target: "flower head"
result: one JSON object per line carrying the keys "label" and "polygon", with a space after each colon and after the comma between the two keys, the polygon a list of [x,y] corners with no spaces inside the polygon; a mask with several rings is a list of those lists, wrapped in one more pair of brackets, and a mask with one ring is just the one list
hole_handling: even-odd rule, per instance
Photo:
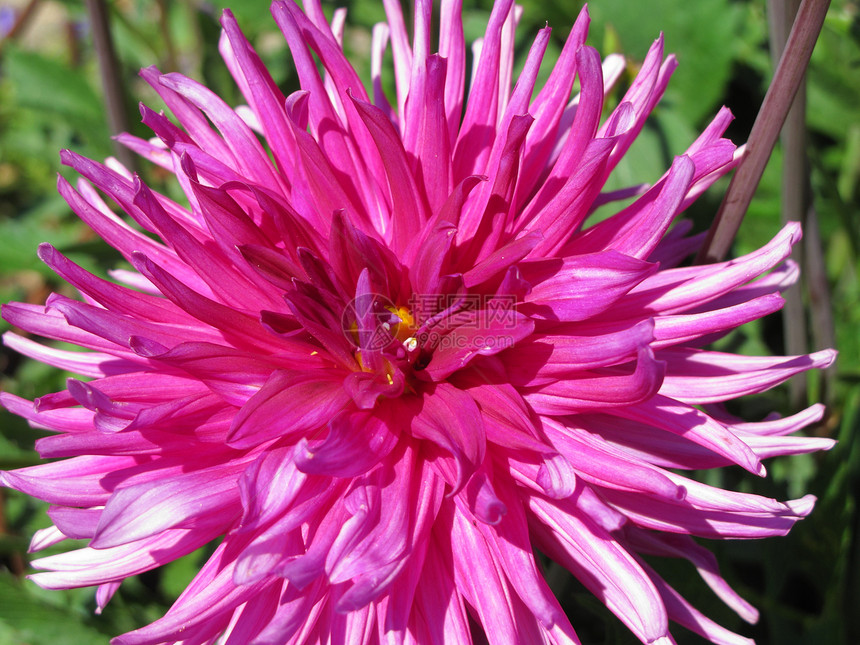
{"label": "flower head", "polygon": [[[725,413],[722,402],[766,389],[799,372],[831,363],[833,352],[786,358],[743,357],[702,348],[727,331],[778,309],[797,270],[785,259],[801,232],[790,224],[762,249],[736,260],[707,266],[678,266],[701,242],[677,216],[740,158],[733,143],[721,137],[732,116],[724,109],[655,185],[600,192],[665,90],[676,63],[657,39],[619,105],[603,119],[604,97],[623,65],[585,45],[589,17],[582,11],[545,85],[535,84],[551,30],[539,30],[518,80],[511,83],[516,12],[511,0],[495,2],[484,37],[476,46],[469,90],[459,1],[444,0],[439,15],[438,53],[432,53],[431,2],[417,0],[411,41],[397,2],[385,2],[389,22],[374,29],[371,97],[341,51],[342,12],[329,23],[313,0],[303,12],[292,2],[274,2],[271,10],[291,49],[303,90],[284,97],[228,12],[223,13],[221,52],[248,105],[232,109],[204,86],[182,75],[141,72],[176,118],[141,107],[154,140],[121,135],[122,143],[176,175],[187,204],[157,193],[114,161],[101,164],[66,151],[61,158],[82,176],[76,188],[61,178],[58,188],[76,213],[135,267],[102,280],[43,244],[40,257],[83,295],[82,301],[52,294],[44,307],[12,302],[3,308],[5,320],[34,335],[74,343],[89,352],[67,352],[9,333],[5,342],[18,351],[86,377],[32,403],[3,393],[3,405],[55,434],[36,442],[42,456],[57,461],[0,474],[2,483],[48,501],[54,526],[33,538],[34,551],[69,538],[90,540],[85,548],[36,560],[35,583],[54,589],[95,585],[101,609],[126,577],[149,570],[217,540],[213,555],[163,619],[114,640],[125,645],[169,643],[459,643],[482,629],[491,643],[577,643],[576,633],[543,578],[534,547],[568,569],[646,643],[672,643],[667,622],[674,620],[718,643],[747,643],[701,615],[645,562],[643,554],[688,559],[720,598],[750,622],[758,613],[725,584],[712,557],[694,538],[755,538],[784,534],[813,507],[809,497],[787,503],[706,486],[677,472],[735,464],[763,476],[763,458],[827,448],[830,440],[786,436],[821,417],[820,405],[785,419],[748,424]],[[397,94],[390,103],[381,88],[382,58],[391,45]],[[636,198],[597,224],[588,219],[598,206]]]}

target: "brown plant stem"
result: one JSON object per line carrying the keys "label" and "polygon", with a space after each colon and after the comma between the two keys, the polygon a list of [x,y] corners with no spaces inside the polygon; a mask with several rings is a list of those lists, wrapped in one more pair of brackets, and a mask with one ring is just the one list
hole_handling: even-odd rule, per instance
{"label": "brown plant stem", "polygon": [[[8,556],[8,566],[13,575],[17,577],[23,576],[26,570],[26,565],[23,557],[20,551],[13,549],[7,554],[0,554]],[[5,504],[6,496],[5,491],[0,490],[0,537],[6,538],[10,536],[6,522],[6,508]]]}
{"label": "brown plant stem", "polygon": [[717,262],[726,256],[756,189],[803,77],[830,3],[829,0],[803,0],[794,23],[781,59],[752,129],[744,156],[734,175],[718,212],[708,232],[705,242],[696,259],[696,263]]}
{"label": "brown plant stem", "polygon": [[[807,226],[804,237],[805,283],[808,287],[809,306],[811,310],[812,338],[815,349],[836,347],[835,323],[834,325],[832,303],[826,270],[826,266],[816,210],[810,205],[806,218]],[[834,383],[836,379],[836,368],[834,364],[822,372],[822,389],[817,397],[826,402],[834,395]]]}
{"label": "brown plant stem", "polygon": [[[799,221],[805,232],[808,227],[806,214],[810,203],[809,169],[806,146],[806,85],[804,79],[801,83],[783,126],[780,138],[783,154],[781,214],[782,222]],[[784,292],[785,301],[782,316],[785,339],[784,346],[785,353],[789,355],[801,355],[809,352],[807,314],[803,299],[806,274],[802,272],[801,279]],[[776,66],[785,48],[789,34],[800,4],[800,0],[768,0],[771,57]],[[806,374],[798,374],[788,381],[791,407],[797,409],[804,406],[807,400],[808,378]],[[804,268],[803,245],[796,245],[792,250],[792,259]]]}
{"label": "brown plant stem", "polygon": [[170,27],[169,14],[170,7],[167,0],[158,0],[157,3],[159,15],[158,16],[159,28],[163,36],[165,48],[165,67],[169,70],[178,70],[176,48],[172,36]]}
{"label": "brown plant stem", "polygon": [[0,42],[0,53],[5,44],[15,39],[27,26],[35,14],[35,12],[40,3],[39,0],[30,0],[23,10],[19,13],[9,31]]}
{"label": "brown plant stem", "polygon": [[[86,5],[92,31],[94,46],[98,60],[109,127],[113,135],[128,131],[129,127],[120,66],[116,54],[110,29],[108,10],[105,0],[86,0]],[[134,171],[134,158],[129,150],[114,141],[114,151],[116,156],[129,170]]]}

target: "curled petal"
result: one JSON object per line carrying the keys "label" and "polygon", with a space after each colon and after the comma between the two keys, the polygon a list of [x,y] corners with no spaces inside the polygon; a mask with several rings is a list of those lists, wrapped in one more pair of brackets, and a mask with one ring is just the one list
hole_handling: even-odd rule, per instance
{"label": "curled petal", "polygon": [[655,265],[611,251],[590,255],[570,256],[560,261],[552,260],[520,265],[525,280],[532,284],[532,291],[525,299],[532,307],[524,307],[525,312],[548,320],[569,321],[580,321],[604,312],[628,292],[657,270]]}
{"label": "curled petal", "polygon": [[556,380],[544,385],[527,389],[523,395],[526,401],[540,414],[561,415],[605,408],[633,405],[650,398],[661,388],[665,371],[665,364],[655,359],[650,349],[646,347],[640,350],[632,372],[627,374],[584,372],[577,378],[563,381]]}
{"label": "curled petal", "polygon": [[333,418],[329,423],[329,435],[323,440],[308,442],[305,438],[300,439],[296,456],[296,466],[304,472],[339,477],[354,477],[367,471],[388,455],[397,443],[399,434],[399,428],[394,418],[384,418],[379,414],[365,410],[351,411],[344,410]]}
{"label": "curled petal", "polygon": [[280,437],[291,434],[295,436],[305,432],[323,427],[332,416],[345,408],[350,398],[339,385],[335,375],[322,370],[318,373],[302,374],[279,369],[271,375],[263,386],[240,410],[234,419],[227,438],[228,444],[236,448],[250,447]]}
{"label": "curled petal", "polygon": [[454,466],[453,479],[447,482],[453,486],[453,492],[459,491],[467,482],[468,478],[484,459],[486,448],[486,437],[480,413],[473,399],[466,393],[447,383],[439,383],[434,386],[433,396],[425,398],[422,409],[412,420],[412,433],[419,438],[429,440],[453,456]]}

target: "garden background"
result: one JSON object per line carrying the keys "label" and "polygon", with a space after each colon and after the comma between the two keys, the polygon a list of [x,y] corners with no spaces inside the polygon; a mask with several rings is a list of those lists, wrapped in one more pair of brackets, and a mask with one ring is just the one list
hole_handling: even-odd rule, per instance
{"label": "garden background", "polygon": [[[784,343],[812,351],[834,344],[841,352],[835,368],[740,402],[735,412],[753,421],[773,410],[788,414],[820,399],[830,406],[825,420],[806,431],[841,441],[831,452],[768,461],[769,479],[759,480],[736,468],[700,474],[710,484],[785,499],[811,492],[819,497],[817,509],[786,538],[763,541],[711,543],[727,579],[763,613],[758,625],[746,626],[713,596],[686,562],[662,562],[656,567],[694,604],[721,623],[764,644],[860,644],[860,302],[860,210],[860,4],[849,0],[833,1],[807,75],[805,126],[793,126],[803,146],[777,146],[734,246],[733,256],[758,248],[778,231],[784,211],[791,219],[810,216],[802,257],[805,285],[796,298],[795,313],[771,316],[720,341],[747,354],[792,353]],[[99,34],[83,0],[4,0],[0,7],[0,299],[42,303],[51,290],[73,295],[35,256],[38,243],[48,241],[73,260],[99,273],[118,265],[118,256],[76,219],[54,189],[61,147],[98,159],[114,154],[102,76],[92,37]],[[593,22],[589,42],[605,55],[619,51],[636,67],[654,38],[663,30],[667,52],[676,52],[680,65],[665,96],[635,145],[616,170],[611,188],[656,180],[724,103],[737,117],[728,134],[738,145],[746,140],[772,74],[771,35],[792,0],[775,1],[770,24],[766,0],[594,0],[589,7]],[[206,558],[198,553],[125,582],[102,615],[96,616],[92,589],[45,592],[26,580],[29,537],[47,524],[46,505],[10,490],[0,489],[0,645],[97,645],[160,617]],[[136,73],[140,67],[152,65],[199,79],[235,105],[239,95],[217,53],[219,11],[229,4],[276,79],[287,92],[298,88],[287,47],[269,15],[267,0],[115,0],[104,5],[116,50],[116,87],[125,103],[111,117],[139,136],[148,136],[135,107],[140,100],[157,109],[162,105]],[[602,605],[570,577],[550,567],[548,575],[584,644],[638,642]],[[544,22],[555,28],[543,70],[545,78],[582,3],[567,0],[519,0],[525,10],[517,34],[522,55]],[[2,349],[0,388],[28,398],[63,389],[67,375]],[[356,0],[337,3],[349,8],[345,48],[359,71],[369,78],[370,27],[385,17],[379,0]],[[0,410],[0,470],[38,463],[32,442],[40,435],[14,416]],[[723,179],[690,209],[700,231],[712,221],[728,182]],[[467,41],[481,36],[492,2],[467,0],[464,19]],[[140,163],[136,168],[151,186],[176,194],[162,170]],[[782,198],[784,172],[801,195]],[[701,643],[699,638],[675,626],[678,643]],[[633,74],[629,73],[607,103],[610,110]]]}

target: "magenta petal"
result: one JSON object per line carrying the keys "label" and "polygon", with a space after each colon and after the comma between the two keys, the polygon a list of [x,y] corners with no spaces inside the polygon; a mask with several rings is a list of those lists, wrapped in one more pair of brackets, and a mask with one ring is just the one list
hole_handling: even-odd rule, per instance
{"label": "magenta petal", "polygon": [[385,630],[402,630],[406,628],[412,611],[413,602],[423,581],[422,573],[423,567],[440,507],[443,502],[444,482],[433,474],[432,466],[425,460],[419,460],[414,468],[416,475],[411,479],[412,489],[411,497],[414,501],[414,509],[410,509],[411,519],[405,554],[408,554],[408,563],[422,564],[421,568],[407,566],[399,577],[392,584],[384,622]]}
{"label": "magenta petal", "polygon": [[[502,26],[512,10],[512,1],[495,3],[488,23],[478,66],[474,72],[474,79],[460,128],[460,132],[453,158],[454,168],[454,180],[457,181],[481,168],[489,154],[488,142],[492,141],[498,114],[500,76],[499,71],[501,52],[501,38]],[[475,150],[481,151],[480,155],[475,155]]]}
{"label": "magenta petal", "polygon": [[535,482],[550,499],[561,499],[572,495],[576,482],[575,470],[567,459],[558,453],[544,458],[534,479]]}
{"label": "magenta petal", "polygon": [[[248,347],[255,343],[259,346],[269,346],[276,352],[278,344],[256,319],[246,314],[205,297],[177,280],[147,257],[136,254],[133,259],[137,269],[142,273],[173,301],[192,315],[210,320],[212,325],[233,343],[240,347]],[[146,337],[145,333],[137,334]]]}
{"label": "magenta petal", "polygon": [[241,527],[243,531],[252,530],[277,520],[290,508],[300,494],[320,487],[311,485],[306,487],[309,478],[293,466],[294,448],[281,446],[267,451],[251,463],[238,479],[238,489],[243,508]]}
{"label": "magenta petal", "polygon": [[29,577],[41,587],[49,589],[63,589],[105,584],[123,579],[128,576],[150,570],[160,566],[162,557],[179,558],[198,549],[218,535],[218,530],[169,529],[156,536],[110,548],[96,549],[90,547],[37,559],[32,562],[34,568],[47,570],[34,573]]}
{"label": "magenta petal", "polygon": [[415,179],[409,168],[404,150],[397,134],[388,120],[379,109],[358,99],[351,97],[358,113],[374,140],[384,164],[392,210],[403,214],[393,234],[392,242],[395,249],[402,251],[406,248],[411,237],[419,231],[423,222],[427,219],[427,208],[422,200],[416,202],[412,196],[418,195]]}
{"label": "magenta petal", "polygon": [[[677,63],[659,36],[638,68],[587,46],[589,17],[584,7],[553,64],[550,26],[528,36],[517,30],[523,10],[511,0],[493,2],[482,39],[468,43],[462,0],[382,2],[384,19],[371,34],[368,84],[345,55],[362,44],[346,26],[346,9],[328,10],[320,0],[274,0],[270,11],[287,44],[297,86],[285,97],[260,57],[229,10],[222,13],[219,50],[238,89],[236,108],[197,81],[150,67],[140,73],[171,114],[139,108],[152,139],[121,133],[117,141],[156,166],[165,192],[156,192],[115,158],[100,163],[66,150],[60,158],[79,179],[58,179],[58,191],[81,220],[131,264],[98,277],[46,244],[38,255],[80,298],[61,287],[42,304],[4,303],[7,348],[71,373],[64,389],[30,400],[0,392],[0,404],[46,435],[35,441],[40,456],[56,461],[0,473],[0,485],[46,500],[54,525],[35,532],[31,551],[82,539],[87,545],[34,560],[33,582],[52,590],[94,585],[98,614],[127,577],[163,566],[211,542],[208,559],[164,618],[115,639],[115,645],[212,645],[580,643],[538,567],[535,549],[570,571],[645,644],[670,645],[669,621],[676,621],[714,643],[749,643],[705,617],[644,563],[644,557],[684,559],[727,606],[751,622],[757,611],[727,585],[710,553],[694,539],[748,539],[783,535],[815,506],[813,495],[786,502],[703,484],[683,472],[736,465],[763,476],[763,458],[831,449],[829,436],[787,436],[823,419],[823,407],[751,423],[729,414],[727,401],[769,389],[794,375],[833,364],[832,350],[794,357],[746,357],[706,347],[722,336],[781,307],[781,292],[797,281],[799,267],[788,258],[801,230],[791,222],[766,245],[742,257],[714,264],[684,264],[704,241],[684,211],[744,157],[724,135],[733,117],[724,107],[654,185],[614,174],[664,94]],[[524,41],[532,43],[521,65],[515,55]],[[623,74],[624,97],[608,97]]]}
{"label": "magenta petal", "polygon": [[[614,138],[588,140],[587,134],[582,140],[583,150],[577,152],[575,163],[568,174],[555,179],[555,185],[548,179],[544,187],[554,189],[545,191],[547,203],[543,204],[542,209],[533,215],[532,211],[541,203],[536,197],[525,209],[520,221],[523,231],[540,231],[544,238],[536,247],[532,255],[533,259],[567,255],[562,252],[566,243],[587,216],[594,201],[599,195],[602,177],[606,172],[606,168],[615,142]],[[585,107],[577,110],[577,115],[585,114]],[[595,108],[599,111],[600,106],[596,104]]]}
{"label": "magenta petal", "polygon": [[486,474],[482,472],[476,472],[470,479],[464,490],[470,511],[481,521],[490,525],[497,525],[507,513],[507,507],[497,496]]}
{"label": "magenta petal", "polygon": [[[436,274],[445,263],[449,240],[456,232],[456,228],[465,204],[476,187],[487,180],[487,176],[471,175],[458,183],[440,208],[411,242],[404,254],[404,259],[409,263],[411,280],[416,293],[435,293],[440,276]],[[425,267],[436,267],[435,270],[428,271]]]}
{"label": "magenta petal", "polygon": [[536,426],[535,420],[521,396],[514,388],[507,384],[479,383],[469,387],[467,391],[479,406],[485,425],[488,439],[507,448],[532,450],[541,453],[552,451],[542,438]]}
{"label": "magenta petal", "polygon": [[486,630],[494,634],[500,641],[518,642],[519,633],[508,581],[501,563],[494,557],[485,539],[480,532],[468,529],[471,525],[466,515],[456,510],[451,515],[450,549],[464,556],[454,558],[454,580],[457,587],[464,597],[475,610]]}
{"label": "magenta petal", "polygon": [[429,550],[422,577],[425,583],[418,586],[416,590],[415,605],[418,611],[412,613],[413,625],[423,637],[425,642],[441,645],[448,643],[454,643],[458,645],[468,645],[472,642],[470,632],[469,621],[462,597],[457,588],[451,571],[449,559],[434,546]]}
{"label": "magenta petal", "polygon": [[759,612],[732,589],[720,575],[716,559],[711,553],[688,536],[680,535],[660,535],[645,531],[631,529],[625,534],[640,552],[671,557],[682,557],[688,559],[696,568],[698,572],[715,593],[742,618],[749,623],[755,624],[759,617]]}
{"label": "magenta petal", "polygon": [[299,556],[304,552],[304,546],[299,531],[287,531],[279,522],[257,536],[246,546],[237,562],[233,578],[235,584],[244,586],[256,583],[274,574],[276,570],[285,560]]}
{"label": "magenta petal", "polygon": [[450,482],[456,491],[462,488],[469,476],[483,460],[486,448],[486,442],[482,420],[476,404],[468,394],[446,383],[437,383],[433,389],[433,393],[425,398],[423,408],[412,420],[412,433],[419,438],[429,440],[451,454],[456,462],[456,481]]}
{"label": "magenta petal", "polygon": [[36,404],[3,391],[0,395],[0,403],[5,409],[26,419],[35,427],[61,431],[74,434],[79,433],[84,433],[92,427],[94,413],[89,410],[74,408],[51,410],[44,410],[38,409]]}
{"label": "magenta petal", "polygon": [[[150,322],[144,319],[118,315],[113,312],[63,297],[58,294],[49,298],[48,306],[60,313],[69,325],[88,333],[83,335],[73,332],[67,334],[65,329],[58,329],[64,333],[49,334],[58,339],[77,340],[84,346],[120,354],[131,348],[130,342],[133,337],[149,338],[165,346],[172,346],[184,340],[210,342],[218,340],[218,334],[208,330],[196,330],[183,333],[187,326],[179,324],[169,325]],[[101,338],[102,342],[86,340],[90,334]],[[54,322],[43,318],[41,323]]]}
{"label": "magenta petal", "polygon": [[634,490],[640,493],[673,500],[683,500],[686,496],[686,489],[673,481],[662,471],[643,461],[635,459],[610,445],[573,426],[565,427],[555,422],[547,421],[545,427],[548,437],[559,452],[573,467],[578,476],[594,484],[620,490]]}
{"label": "magenta petal", "polygon": [[754,641],[732,632],[709,619],[691,605],[674,589],[663,581],[647,564],[642,563],[643,569],[648,573],[659,592],[667,610],[670,619],[684,626],[715,644],[720,645],[754,645]]}
{"label": "magenta petal", "polygon": [[[505,133],[495,144],[488,161],[487,173],[489,181],[479,186],[475,200],[468,204],[461,215],[457,238],[458,243],[465,247],[463,251],[465,256],[474,257],[477,262],[489,257],[505,238],[503,231],[509,228],[514,219],[511,201],[514,192],[519,171],[519,162],[525,137],[534,120],[530,114],[518,114],[510,117],[509,124],[503,125],[500,131]],[[471,240],[468,244],[462,244],[466,240]]]}
{"label": "magenta petal", "polygon": [[471,321],[455,328],[442,337],[439,345],[434,352],[433,357],[425,371],[433,381],[440,381],[466,366],[469,362],[478,356],[491,356],[509,348],[519,341],[529,336],[534,328],[534,322],[523,315],[509,309],[503,305],[499,310],[483,310],[476,312]]}
{"label": "magenta petal", "polygon": [[584,252],[607,249],[613,249],[628,256],[645,259],[650,255],[671,224],[691,183],[695,169],[694,164],[688,156],[681,156],[676,158],[668,174],[633,204],[616,215],[586,230],[577,240],[566,247],[567,252]]}
{"label": "magenta petal", "polygon": [[301,637],[306,635],[302,632],[312,631],[322,607],[318,604],[319,598],[322,594],[323,586],[321,582],[304,591],[299,590],[294,586],[288,584],[282,593],[278,606],[272,619],[262,629],[254,642],[260,645],[279,645],[283,643],[291,643],[301,642]]}
{"label": "magenta petal", "polygon": [[749,539],[760,537],[785,535],[797,521],[811,510],[814,499],[802,499],[778,509],[769,510],[757,508],[754,500],[747,504],[742,502],[733,507],[721,503],[717,509],[697,508],[685,499],[685,505],[674,504],[654,498],[637,504],[629,493],[613,490],[607,490],[603,493],[607,501],[642,527],[654,530],[686,534],[709,538],[730,537]]}
{"label": "magenta petal", "polygon": [[611,251],[597,254],[566,257],[560,261],[546,261],[520,264],[523,276],[532,286],[532,292],[524,299],[532,305],[526,311],[542,318],[563,321],[577,321],[592,317],[606,310],[633,288],[657,270],[657,266]]}
{"label": "magenta petal", "polygon": [[510,515],[504,522],[500,522],[497,530],[482,528],[481,532],[488,541],[488,545],[501,562],[507,572],[517,572],[510,576],[510,581],[520,598],[544,626],[549,628],[558,623],[565,623],[567,620],[557,602],[540,574],[532,552],[526,517],[521,500],[516,498],[516,493],[505,484],[498,487],[502,497],[499,501]]}
{"label": "magenta petal", "polygon": [[53,506],[49,509],[48,513],[57,528],[65,535],[73,539],[91,539],[95,534],[101,513],[99,509],[83,509]]}
{"label": "magenta petal", "polygon": [[329,423],[329,434],[325,439],[309,443],[304,438],[300,440],[295,458],[297,467],[304,472],[339,477],[354,477],[367,471],[390,453],[398,441],[399,429],[394,418],[380,418],[380,414],[364,410],[352,411],[345,410],[334,417]]}
{"label": "magenta petal", "polygon": [[212,526],[224,527],[230,525],[238,515],[240,508],[236,485],[236,477],[245,464],[207,469],[160,480],[157,484],[147,483],[122,488],[113,494],[106,504],[91,544],[95,548],[108,548],[151,536],[166,529],[193,527],[203,529]]}
{"label": "magenta petal", "polygon": [[[289,368],[299,357],[314,362],[309,355],[313,350],[309,344],[290,343],[284,342],[284,351],[277,356],[264,357],[259,355],[240,351],[221,345],[205,343],[184,343],[164,352],[154,352],[141,345],[134,346],[138,354],[147,356],[177,368],[201,380],[212,390],[232,405],[240,406],[246,403],[264,384],[273,370]],[[321,360],[317,366],[323,367]]]}
{"label": "magenta petal", "polygon": [[332,375],[321,369],[319,373],[300,374],[289,371],[280,370],[273,373],[263,386],[240,410],[233,421],[227,440],[230,445],[236,448],[250,447],[287,434],[293,435],[322,427],[331,417],[347,405],[349,398]]}
{"label": "magenta petal", "polygon": [[507,351],[503,356],[512,382],[521,386],[532,386],[573,375],[577,372],[594,368],[626,363],[653,341],[655,325],[652,321],[646,320],[622,331],[591,335],[583,335],[575,326],[570,328],[571,335],[561,332],[567,328],[556,328],[555,333],[547,334],[534,334],[531,338]]}
{"label": "magenta petal", "polygon": [[[660,358],[669,362],[668,369],[670,373],[676,372],[684,376],[670,376],[660,389],[661,394],[689,403],[710,403],[723,401],[743,395],[757,393],[770,388],[799,372],[814,368],[826,368],[834,362],[837,353],[831,349],[804,356],[787,358],[783,360],[751,357],[738,357],[694,350],[666,350],[659,353]],[[684,364],[681,370],[676,369]]]}
{"label": "magenta petal", "polygon": [[658,395],[650,401],[618,410],[614,413],[643,425],[651,425],[686,438],[741,466],[755,474],[763,476],[765,471],[758,458],[746,444],[729,430],[695,408],[677,403]]}
{"label": "magenta petal", "polygon": [[107,282],[85,271],[69,260],[50,245],[42,244],[39,248],[39,258],[59,275],[104,306],[117,312],[165,323],[189,322],[191,319],[182,310],[163,298],[158,298]]}
{"label": "magenta petal", "polygon": [[79,456],[72,459],[33,466],[11,471],[0,471],[0,481],[3,485],[55,504],[65,506],[103,506],[112,493],[104,484],[105,474],[137,465],[136,459],[132,457]]}
{"label": "magenta petal", "polygon": [[250,98],[255,112],[265,131],[267,140],[273,142],[272,151],[281,166],[288,166],[294,161],[290,154],[292,148],[291,139],[285,128],[283,108],[283,96],[257,55],[241,32],[233,15],[229,10],[225,10],[220,21],[224,29],[222,43],[228,46],[235,62],[231,67],[231,74],[245,86],[241,89],[245,96]]}
{"label": "magenta petal", "polygon": [[[589,53],[582,47],[586,38],[590,19],[587,10],[583,8],[568,36],[561,54],[546,83],[532,103],[529,112],[535,116],[535,122],[526,138],[525,155],[519,189],[523,187],[523,193],[532,190],[538,174],[545,166],[552,149],[560,122],[574,82],[573,69],[580,75],[580,84],[590,86],[590,80],[582,80],[585,75],[594,74],[600,77],[599,54],[591,48]],[[585,64],[581,64],[582,55],[593,54],[593,58]],[[578,127],[574,131],[593,136],[587,129]],[[598,115],[593,115],[594,130],[596,130]],[[592,60],[595,67],[588,68]],[[585,113],[588,108],[581,108]]]}
{"label": "magenta petal", "polygon": [[804,410],[788,417],[782,418],[778,415],[771,415],[762,421],[750,423],[746,423],[739,419],[727,414],[717,406],[704,406],[706,410],[716,419],[729,426],[734,430],[746,434],[766,436],[783,436],[797,431],[811,424],[820,421],[823,417],[826,409],[820,404],[815,404]]}
{"label": "magenta petal", "polygon": [[235,619],[225,633],[230,637],[223,641],[225,645],[241,645],[245,643],[258,642],[257,638],[265,625],[271,621],[277,609],[282,590],[280,585],[274,584],[260,591],[253,599],[246,602],[237,609],[234,614]]}
{"label": "magenta petal", "polygon": [[29,553],[34,553],[60,543],[69,538],[60,531],[54,526],[43,529],[39,529],[34,533],[27,551]]}
{"label": "magenta petal", "polygon": [[119,588],[121,583],[119,582],[110,582],[98,586],[96,593],[96,607],[95,614],[101,614],[104,609],[110,600]]}
{"label": "magenta petal", "polygon": [[[453,186],[450,151],[452,144],[448,135],[444,103],[437,98],[443,93],[448,61],[437,54],[426,58],[426,71],[420,69],[420,62],[413,63],[413,84],[407,102],[407,109],[414,113],[405,115],[405,143],[407,150],[416,156],[420,165],[420,172],[416,173],[424,185],[424,191],[428,198],[429,212],[436,212],[444,203],[450,193]],[[416,83],[419,79],[424,81]]]}
{"label": "magenta petal", "polygon": [[632,405],[652,397],[661,387],[664,377],[665,367],[662,362],[655,360],[654,355],[648,347],[639,351],[632,372],[622,375],[615,372],[608,373],[583,373],[580,378],[563,381],[556,380],[542,386],[531,388],[524,392],[524,399],[540,414],[561,415],[598,409]]}
{"label": "magenta petal", "polygon": [[[135,195],[132,203],[145,212],[154,223],[163,237],[169,241],[179,257],[194,268],[199,278],[194,284],[202,280],[208,286],[221,302],[236,307],[246,308],[250,306],[270,306],[277,301],[237,271],[231,271],[229,279],[223,276],[232,262],[215,248],[207,248],[195,238],[193,234],[170,216],[153,193],[137,178],[134,185]],[[211,195],[203,195],[204,203],[211,212]],[[219,213],[214,212],[209,219],[215,221]],[[234,253],[232,247],[228,246],[229,252]]]}
{"label": "magenta petal", "polygon": [[662,316],[655,320],[655,337],[657,342],[652,345],[655,349],[680,343],[694,341],[710,334],[726,331],[781,309],[784,301],[779,294],[773,293],[736,305],[710,311],[685,315],[672,315]]}
{"label": "magenta petal", "polygon": [[505,271],[511,266],[523,259],[531,252],[541,239],[541,235],[535,231],[524,235],[497,250],[479,262],[463,275],[464,284],[468,287],[479,285]]}
{"label": "magenta petal", "polygon": [[[5,332],[3,336],[3,344],[13,350],[24,355],[52,366],[89,377],[96,378],[133,371],[138,368],[134,362],[116,358],[108,354],[99,352],[82,352],[63,350],[38,343],[11,332]],[[2,398],[7,393],[0,393],[0,403]]]}
{"label": "magenta petal", "polygon": [[[653,642],[668,634],[668,618],[658,592],[651,581],[632,556],[608,534],[587,520],[571,514],[563,514],[549,504],[533,499],[530,506],[536,515],[536,520],[531,526],[538,535],[538,543],[542,549],[580,573],[582,582],[602,599],[613,612],[644,642]],[[623,570],[623,577],[609,574]]]}
{"label": "magenta petal", "polygon": [[154,645],[179,638],[192,624],[199,635],[207,634],[212,638],[228,626],[224,617],[230,615],[231,610],[255,596],[271,583],[263,582],[245,586],[236,586],[231,583],[234,568],[232,564],[222,567],[218,566],[224,551],[223,544],[195,578],[164,617],[146,627],[139,629],[112,640],[112,645]]}
{"label": "magenta petal", "polygon": [[[724,263],[701,267],[686,267],[663,271],[645,280],[632,291],[623,303],[613,309],[614,316],[625,318],[631,314],[640,316],[643,309],[670,314],[688,310],[708,303],[730,292],[783,262],[791,252],[791,246],[800,239],[800,229],[796,224],[790,223],[766,245],[760,249],[743,257]],[[772,293],[776,290],[772,284],[764,293]]]}
{"label": "magenta petal", "polygon": [[178,74],[171,73],[163,75],[159,78],[159,84],[181,96],[204,113],[218,128],[243,174],[254,179],[257,183],[277,185],[277,177],[266,154],[251,131],[237,115],[216,95],[200,84]]}

